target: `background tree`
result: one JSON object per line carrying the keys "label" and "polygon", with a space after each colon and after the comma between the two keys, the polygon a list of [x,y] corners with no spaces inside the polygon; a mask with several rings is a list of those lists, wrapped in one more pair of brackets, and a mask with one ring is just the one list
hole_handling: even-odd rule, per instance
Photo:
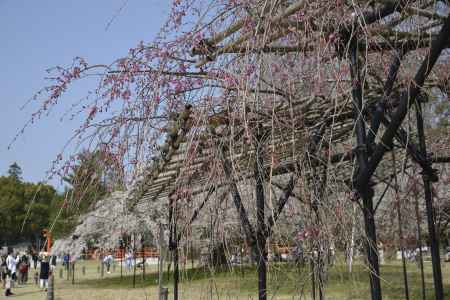
{"label": "background tree", "polygon": [[111,155],[106,154],[106,152],[98,151],[92,152],[85,150],[78,154],[76,163],[71,167],[67,175],[63,177],[63,181],[68,184],[65,190],[63,199],[57,199],[53,204],[53,208],[51,218],[55,223],[53,232],[56,237],[64,237],[71,234],[78,223],[79,216],[93,210],[98,202],[112,191],[123,189],[123,180],[116,174],[121,174],[112,171]]}
{"label": "background tree", "polygon": [[17,180],[21,180],[22,178],[22,170],[20,166],[15,162],[9,166],[8,173],[9,176],[16,179]]}
{"label": "background tree", "polygon": [[99,199],[105,195],[108,189],[107,185],[108,181],[106,162],[101,159],[101,152],[97,151],[95,152],[83,151],[78,156],[78,161],[72,168],[71,172],[62,179],[71,186],[67,191],[71,200],[69,209],[75,212],[84,212]]}
{"label": "background tree", "polygon": [[62,196],[52,186],[42,183],[31,183],[18,180],[16,176],[1,176],[0,181],[0,243],[5,244],[12,245],[19,242],[29,242],[36,244],[40,237],[41,229],[51,226],[51,219],[52,211],[56,209],[54,204],[61,201]]}

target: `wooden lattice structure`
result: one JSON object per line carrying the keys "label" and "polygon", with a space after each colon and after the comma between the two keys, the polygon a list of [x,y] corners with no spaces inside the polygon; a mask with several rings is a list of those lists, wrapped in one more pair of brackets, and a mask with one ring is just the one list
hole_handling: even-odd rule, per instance
{"label": "wooden lattice structure", "polygon": [[[342,191],[354,191],[350,200],[360,203],[364,217],[372,299],[381,299],[381,291],[375,222],[374,186],[392,178],[402,170],[400,161],[408,159],[422,169],[423,182],[433,265],[434,285],[437,299],[443,299],[443,291],[438,240],[436,235],[431,186],[439,179],[432,163],[450,163],[449,150],[445,146],[431,156],[428,150],[422,108],[432,88],[438,85],[436,76],[430,75],[434,66],[444,65],[450,57],[446,49],[450,47],[450,19],[429,6],[433,2],[409,1],[377,1],[362,11],[351,11],[339,21],[321,26],[313,22],[295,21],[293,16],[313,5],[304,1],[269,1],[270,5],[255,9],[260,15],[255,30],[245,31],[245,20],[237,21],[221,32],[208,39],[204,39],[192,52],[198,57],[197,68],[231,56],[234,61],[247,56],[264,56],[277,64],[276,57],[282,57],[291,53],[302,53],[303,57],[313,56],[318,49],[307,40],[324,38],[334,47],[326,55],[325,70],[331,73],[337,63],[348,64],[349,73],[340,78],[344,87],[340,91],[325,83],[321,93],[306,91],[309,85],[301,83],[293,89],[296,95],[267,84],[262,84],[258,90],[227,89],[227,105],[201,121],[191,115],[198,115],[199,108],[188,106],[175,117],[167,131],[166,140],[161,147],[161,155],[148,165],[135,185],[130,207],[140,202],[168,201],[171,229],[170,248],[178,262],[177,246],[186,228],[177,229],[175,218],[177,199],[197,197],[201,200],[187,221],[188,225],[195,221],[210,196],[218,190],[231,195],[247,241],[255,255],[259,274],[259,299],[266,299],[267,240],[290,197],[295,197],[295,188],[303,177],[303,185],[309,185],[313,199],[321,199],[329,174],[342,185]],[[239,183],[250,177],[254,180],[256,204],[256,225],[252,225],[238,187]],[[286,176],[280,188],[281,192],[271,213],[266,212],[264,186],[273,176]],[[369,74],[369,61],[376,58],[379,53],[389,57],[391,62],[386,73]],[[398,29],[398,25],[408,19],[428,21],[420,23],[419,30],[426,38],[410,31]],[[304,30],[307,25],[309,36],[294,45],[282,39],[294,31]],[[413,119],[417,126],[413,131],[403,128],[404,120],[413,106],[416,110]],[[410,64],[407,69],[414,69],[415,76],[408,78],[400,73],[402,63]],[[418,68],[412,63],[408,53],[421,53]],[[386,178],[381,178],[377,173],[380,167],[391,170]],[[320,207],[320,200],[313,200],[311,205],[316,214]],[[263,105],[268,98],[276,104],[267,108]],[[240,103],[242,97],[247,97],[245,104]],[[175,299],[178,294],[176,277]],[[320,14],[319,9],[310,13]]]}

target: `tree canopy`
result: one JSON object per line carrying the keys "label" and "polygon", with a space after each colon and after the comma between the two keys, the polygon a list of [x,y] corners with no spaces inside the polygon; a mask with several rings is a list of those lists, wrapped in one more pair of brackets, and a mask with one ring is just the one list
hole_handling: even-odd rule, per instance
{"label": "tree canopy", "polygon": [[18,180],[21,173],[19,167],[15,162],[14,168],[10,169],[9,176],[0,176],[0,244],[6,244],[10,245],[20,242],[29,242],[36,243],[41,237],[41,229],[48,228],[51,224],[51,218],[57,208],[62,202],[63,197],[50,185],[41,183],[31,183]]}
{"label": "tree canopy", "polygon": [[79,156],[78,162],[74,165],[72,170],[63,180],[68,184],[63,192],[59,192],[52,186],[43,182],[37,183],[26,182],[22,180],[22,169],[17,163],[13,163],[8,170],[8,176],[0,176],[0,245],[6,244],[10,245],[20,242],[30,242],[36,244],[41,237],[41,231],[45,228],[51,228],[53,234],[56,238],[70,234],[77,224],[78,215],[88,212],[96,202],[108,193],[106,183],[110,181],[98,157],[99,153],[91,153],[84,151]]}

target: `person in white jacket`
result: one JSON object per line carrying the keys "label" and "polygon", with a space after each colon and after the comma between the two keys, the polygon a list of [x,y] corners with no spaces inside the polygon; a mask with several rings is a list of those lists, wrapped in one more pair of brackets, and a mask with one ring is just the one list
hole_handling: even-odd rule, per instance
{"label": "person in white jacket", "polygon": [[10,252],[7,257],[6,262],[8,270],[10,271],[12,282],[15,282],[17,278],[16,271],[17,266],[17,262],[16,258],[13,254],[13,252]]}
{"label": "person in white jacket", "polygon": [[112,255],[110,254],[108,254],[108,255],[104,257],[103,262],[106,266],[107,270],[107,273],[110,274],[110,267],[114,259]]}

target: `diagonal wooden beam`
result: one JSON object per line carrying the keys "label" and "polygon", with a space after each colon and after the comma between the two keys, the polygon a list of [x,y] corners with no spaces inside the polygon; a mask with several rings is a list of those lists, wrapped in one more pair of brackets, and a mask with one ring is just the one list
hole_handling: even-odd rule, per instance
{"label": "diagonal wooden beam", "polygon": [[211,194],[217,189],[213,186],[211,186],[208,190],[207,195],[206,193],[205,197],[198,207],[196,208],[191,217],[189,221],[178,234],[177,239],[178,243],[181,240],[182,236],[186,231],[189,226],[196,220],[200,212],[206,204],[210,198]]}
{"label": "diagonal wooden beam", "polygon": [[403,55],[403,50],[400,54],[395,53],[394,56],[393,61],[390,66],[387,78],[384,84],[383,89],[384,91],[381,99],[377,104],[374,112],[371,119],[371,124],[368,133],[367,143],[369,148],[371,148],[374,142],[381,123],[382,118],[384,115],[388,98],[391,93],[394,84],[398,73]]}
{"label": "diagonal wooden beam", "polygon": [[283,192],[279,199],[278,199],[276,208],[272,215],[269,216],[266,228],[266,234],[265,232],[266,237],[270,237],[272,233],[274,225],[275,225],[285,206],[288,200],[292,194],[293,190],[298,179],[298,176],[291,175],[288,183],[286,187],[282,187],[278,186],[277,187],[283,190]]}
{"label": "diagonal wooden beam", "polygon": [[231,163],[229,159],[225,157],[224,151],[221,147],[220,150],[222,165],[226,178],[230,187],[230,192],[233,199],[233,202],[238,212],[239,218],[245,234],[247,242],[252,246],[256,245],[256,238],[255,231],[249,220],[247,212],[245,208],[237,186],[236,182],[233,177],[232,172],[232,168]]}
{"label": "diagonal wooden beam", "polygon": [[399,104],[392,116],[391,123],[385,131],[380,142],[376,145],[369,161],[368,168],[359,170],[356,180],[356,184],[359,186],[367,186],[371,177],[382,160],[385,153],[391,148],[392,142],[408,111],[418,95],[425,81],[432,69],[445,46],[450,36],[450,15],[444,23],[436,39],[433,40],[429,53],[424,60],[410,85],[408,90],[403,94]]}

